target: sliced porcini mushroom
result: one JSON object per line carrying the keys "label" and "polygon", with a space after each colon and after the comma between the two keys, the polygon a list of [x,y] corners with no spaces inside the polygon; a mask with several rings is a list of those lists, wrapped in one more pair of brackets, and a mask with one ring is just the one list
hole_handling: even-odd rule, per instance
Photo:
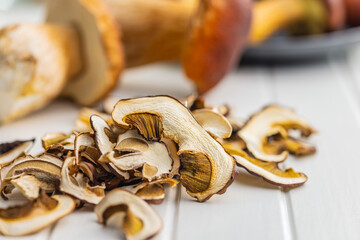
{"label": "sliced porcini mushroom", "polygon": [[161,204],[165,197],[165,193],[164,184],[168,184],[171,188],[177,185],[178,181],[175,180],[170,178],[164,178],[166,179],[161,179],[149,182],[142,182],[136,185],[135,185],[124,187],[127,190],[151,204]]}
{"label": "sliced porcini mushroom", "polygon": [[20,141],[16,141],[9,143],[4,143],[0,144],[0,168],[6,166],[10,164],[17,158],[23,156],[25,156],[31,148],[33,146],[35,139],[31,139],[33,140]]}
{"label": "sliced porcini mushroom", "polygon": [[75,122],[75,126],[74,131],[81,132],[91,132],[94,130],[91,128],[90,119],[91,115],[97,115],[99,116],[106,121],[109,125],[112,124],[113,121],[112,120],[111,115],[104,113],[98,111],[98,110],[91,108],[87,108],[85,107],[80,110],[80,111]]}
{"label": "sliced porcini mushroom", "polygon": [[173,140],[165,138],[162,138],[161,140],[167,147],[169,151],[170,155],[173,160],[172,168],[170,173],[169,176],[171,178],[179,175],[180,163],[180,159],[178,155],[177,156],[178,148],[176,144]]}
{"label": "sliced porcini mushroom", "polygon": [[42,182],[32,175],[25,174],[21,174],[11,178],[10,183],[22,193],[27,199],[32,200],[37,199],[39,196],[40,190],[47,192],[54,192],[55,190],[54,185],[51,185],[45,182]]}
{"label": "sliced porcini mushroom", "polygon": [[124,232],[127,239],[137,240],[138,239],[149,239],[158,234],[162,227],[162,221],[156,212],[152,209],[150,205],[140,198],[130,192],[120,189],[114,189],[106,195],[106,197],[94,208],[99,222],[105,225],[121,228]]}
{"label": "sliced porcini mushroom", "polygon": [[248,31],[249,30],[251,13],[251,0],[201,0],[199,8],[192,20],[191,29],[186,42],[184,52],[182,58],[182,62],[187,76],[196,83],[199,94],[203,94],[217,84],[233,66],[246,44]]}
{"label": "sliced porcini mushroom", "polygon": [[181,162],[180,177],[181,182],[185,187],[190,195],[200,201],[204,201],[210,198],[213,194],[225,192],[226,188],[232,183],[235,172],[234,170],[235,162],[233,158],[224,149],[221,144],[212,138],[199,124],[188,109],[177,100],[167,96],[153,96],[140,98],[120,100],[115,106],[112,115],[114,122],[125,128],[134,127],[148,140],[159,139],[163,136],[174,141],[178,144],[179,148],[178,154]]}
{"label": "sliced porcini mushroom", "polygon": [[98,204],[105,195],[104,191],[105,187],[103,186],[97,186],[91,187],[88,183],[89,179],[80,172],[76,171],[75,158],[73,157],[68,157],[64,162],[63,166],[61,170],[61,178],[60,189],[61,191],[70,195],[82,201],[92,204]]}
{"label": "sliced porcini mushroom", "polygon": [[286,150],[287,151],[291,154],[298,156],[308,155],[312,154],[316,152],[316,148],[312,145],[300,140],[289,137],[285,138],[279,135],[276,135],[269,138],[268,137],[268,141],[264,146],[264,150],[266,153],[273,154],[278,154]]}
{"label": "sliced porcini mushroom", "polygon": [[79,54],[80,45],[74,29],[69,29],[63,26],[56,26],[49,24],[43,24],[39,25],[31,24],[23,24],[6,27],[0,30],[0,81],[2,86],[0,89],[0,122],[8,122],[14,119],[21,117],[46,105],[53,99],[59,95],[67,80],[80,70],[81,66],[80,52]]}
{"label": "sliced porcini mushroom", "polygon": [[119,28],[112,16],[100,0],[54,0],[48,2],[47,15],[47,22],[54,24],[62,24],[75,29],[80,36],[83,56],[82,57],[84,68],[77,74],[75,78],[68,82],[63,92],[64,95],[70,97],[82,105],[92,105],[100,100],[115,87],[124,64],[122,47],[121,45]]}
{"label": "sliced porcini mushroom", "polygon": [[64,195],[55,195],[50,198],[46,194],[42,192],[36,200],[29,202],[22,206],[13,207],[6,209],[0,209],[0,231],[3,235],[8,236],[21,236],[26,235],[37,232],[43,229],[65,216],[72,212],[75,207],[75,201],[71,197]]}
{"label": "sliced porcini mushroom", "polygon": [[305,174],[296,172],[291,168],[284,171],[280,169],[277,162],[265,162],[254,158],[244,151],[238,148],[234,148],[230,145],[224,144],[225,149],[231,154],[233,155],[236,161],[237,165],[238,165],[246,169],[250,173],[262,177],[266,181],[270,183],[288,188],[294,188],[303,185],[308,179]]}
{"label": "sliced porcini mushroom", "polygon": [[209,109],[197,109],[192,112],[194,117],[203,128],[211,135],[215,138],[228,138],[231,136],[232,132],[232,127],[229,121],[221,114]]}
{"label": "sliced porcini mushroom", "polygon": [[[100,156],[99,152],[98,154],[97,151],[97,150],[95,146],[95,142],[93,136],[89,133],[80,133],[76,135],[75,139],[74,148],[74,152],[76,163],[77,165],[80,161],[82,156],[83,151],[89,155],[88,158],[90,159],[95,158]],[[93,155],[95,156],[90,156]]]}
{"label": "sliced porcini mushroom", "polygon": [[115,147],[116,152],[113,151],[107,155],[108,160],[112,163],[119,169],[123,171],[131,171],[142,167],[142,177],[151,180],[169,175],[172,169],[173,164],[173,160],[166,145],[161,142],[156,142],[146,141],[143,136],[139,135],[136,130],[129,130],[120,136]]}
{"label": "sliced porcini mushroom", "polygon": [[47,150],[53,145],[57,144],[61,145],[64,149],[69,150],[74,150],[74,148],[75,134],[54,133],[46,133],[42,138],[42,145],[45,150]]}
{"label": "sliced porcini mushroom", "polygon": [[106,154],[110,152],[114,149],[117,138],[117,135],[113,132],[111,128],[104,119],[99,116],[95,115],[91,115],[90,120],[91,126],[94,132],[94,136],[96,145],[102,155]]}
{"label": "sliced porcini mushroom", "polygon": [[32,175],[38,179],[38,180],[47,184],[47,186],[52,186],[53,191],[58,188],[60,181],[60,172],[63,161],[55,156],[44,154],[36,157],[31,156],[27,156],[16,159],[13,163],[1,169],[1,190],[2,194],[6,194],[11,192],[12,187],[9,188],[11,178],[23,173]]}
{"label": "sliced porcini mushroom", "polygon": [[285,160],[289,154],[286,150],[276,154],[267,154],[264,150],[264,146],[267,142],[268,137],[278,134],[285,138],[288,138],[288,130],[291,129],[299,130],[302,135],[306,137],[316,132],[305,120],[297,115],[292,110],[273,105],[266,107],[258,113],[253,114],[240,131],[238,131],[238,135],[246,144],[248,150],[253,154],[255,158],[265,161],[274,162],[280,162]]}

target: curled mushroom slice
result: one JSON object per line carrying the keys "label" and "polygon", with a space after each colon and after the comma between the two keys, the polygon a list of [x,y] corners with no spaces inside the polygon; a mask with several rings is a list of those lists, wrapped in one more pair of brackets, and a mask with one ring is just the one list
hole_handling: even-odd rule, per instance
{"label": "curled mushroom slice", "polygon": [[258,159],[271,162],[280,162],[285,160],[289,154],[286,150],[276,154],[269,154],[265,152],[264,147],[269,137],[278,134],[285,138],[288,138],[288,130],[291,129],[299,130],[303,136],[308,136],[316,132],[306,121],[297,115],[291,110],[277,106],[272,105],[265,108],[261,111],[253,115],[238,133],[239,137],[245,141],[248,150]]}
{"label": "curled mushroom slice", "polygon": [[22,174],[11,178],[10,183],[22,193],[27,199],[32,200],[37,199],[39,196],[40,190],[42,190],[46,192],[54,192],[55,190],[54,185],[51,185],[45,182],[43,182],[39,180],[35,177],[31,175],[26,174]]}
{"label": "curled mushroom slice", "polygon": [[64,149],[73,151],[74,149],[75,134],[54,133],[47,133],[46,135],[42,137],[42,145],[45,150],[47,150],[53,145],[57,144],[61,145]]}
{"label": "curled mushroom slice", "polygon": [[94,208],[99,222],[109,226],[119,227],[124,231],[126,238],[130,240],[143,239],[149,239],[157,234],[162,229],[162,223],[160,218],[156,212],[152,209],[150,205],[140,198],[131,193],[121,189],[114,189],[106,195],[106,197]]}
{"label": "curled mushroom slice", "polygon": [[51,192],[58,188],[60,181],[60,172],[61,166],[63,162],[58,158],[54,156],[46,154],[44,154],[36,157],[27,156],[16,159],[13,163],[1,169],[1,191],[2,195],[10,193],[13,187],[10,181],[14,177],[23,173],[32,175],[42,182],[46,183],[50,187],[51,185]]}
{"label": "curled mushroom slice", "polygon": [[269,138],[268,137],[268,141],[264,146],[264,150],[266,153],[273,154],[279,154],[283,151],[287,150],[290,154],[292,154],[296,156],[300,156],[312,154],[316,152],[316,148],[312,145],[300,140],[295,139],[291,137],[289,137],[285,138],[279,135],[276,135]]}
{"label": "curled mushroom slice", "polygon": [[150,182],[142,182],[136,185],[129,186],[125,187],[125,189],[131,192],[149,203],[156,204],[160,204],[164,200],[165,196],[164,184],[168,184],[171,188],[177,185],[178,181],[175,180],[170,178],[164,178],[166,179],[161,179]]}
{"label": "curled mushroom slice", "polygon": [[208,109],[197,109],[192,112],[195,118],[204,129],[211,135],[215,138],[228,138],[231,136],[232,132],[232,127],[229,121],[221,114],[212,110]]}
{"label": "curled mushroom slice", "polygon": [[214,194],[219,193],[223,193],[233,180],[235,162],[232,156],[229,155],[220,144],[209,135],[199,124],[188,109],[177,100],[167,96],[155,96],[141,98],[120,100],[115,106],[112,115],[114,122],[124,127],[136,127],[143,136],[148,140],[155,139],[168,138],[174,141],[178,144],[179,148],[178,154],[181,161],[180,179],[182,184],[186,187],[188,193],[200,201],[204,201],[210,198]]}
{"label": "curled mushroom slice", "polygon": [[76,135],[75,139],[74,148],[74,152],[76,163],[77,165],[80,161],[81,153],[84,152],[88,154],[90,159],[95,156],[90,156],[92,155],[96,155],[97,158],[99,155],[96,150],[95,146],[95,142],[92,135],[89,133],[80,133]]}
{"label": "curled mushroom slice", "polygon": [[150,180],[163,177],[169,175],[172,169],[173,161],[170,155],[167,147],[164,143],[160,142],[155,142],[147,141],[135,130],[129,130],[123,134],[119,136],[117,145],[115,146],[116,151],[109,153],[107,157],[109,161],[115,165],[119,169],[125,171],[131,171],[142,167],[142,177]]}
{"label": "curled mushroom slice", "polygon": [[61,170],[61,177],[60,190],[63,192],[75,197],[80,200],[92,204],[98,204],[105,195],[104,190],[105,186],[99,186],[91,187],[88,183],[88,179],[81,173],[76,171],[75,166],[75,157],[68,157],[64,162],[63,166]]}
{"label": "curled mushroom slice", "polygon": [[94,131],[95,141],[97,147],[101,153],[101,154],[105,154],[110,152],[114,149],[116,141],[117,135],[113,132],[111,128],[105,120],[99,116],[95,115],[91,115],[90,120],[91,126]]}
{"label": "curled mushroom slice", "polygon": [[8,236],[21,236],[26,235],[37,232],[41,230],[55,222],[59,219],[63,217],[72,212],[75,207],[75,201],[71,197],[64,195],[55,195],[50,198],[46,194],[42,192],[36,200],[28,203],[22,206],[13,207],[6,209],[0,209],[0,231],[3,235]]}
{"label": "curled mushroom slice", "polygon": [[20,141],[16,141],[9,143],[4,143],[0,144],[0,167],[2,167],[6,166],[10,164],[17,158],[26,155],[29,150],[30,150],[34,143],[35,139],[31,139],[33,140]]}
{"label": "curled mushroom slice", "polygon": [[235,157],[236,163],[240,166],[246,169],[250,173],[262,177],[266,181],[273,184],[284,187],[291,188],[297,187],[304,184],[308,179],[305,174],[296,172],[291,168],[284,171],[280,169],[277,162],[265,162],[254,158],[244,151],[240,149],[234,147],[228,144],[224,144],[225,149],[231,154]]}

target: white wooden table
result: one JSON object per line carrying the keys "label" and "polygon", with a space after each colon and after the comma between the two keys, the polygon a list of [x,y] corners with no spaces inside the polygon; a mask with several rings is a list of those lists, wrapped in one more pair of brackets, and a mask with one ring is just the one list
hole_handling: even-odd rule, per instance
{"label": "white wooden table", "polygon": [[[212,103],[217,104],[227,103],[232,106],[239,117],[245,118],[265,105],[271,103],[277,103],[294,108],[298,113],[307,118],[312,125],[319,130],[319,134],[309,140],[317,146],[318,151],[315,155],[297,159],[291,157],[285,162],[284,167],[291,167],[308,175],[309,181],[303,186],[286,193],[243,170],[224,195],[216,195],[205,203],[199,203],[189,198],[182,187],[167,190],[167,195],[163,204],[153,206],[163,219],[164,227],[157,239],[272,239],[276,240],[339,239],[360,239],[360,110],[360,47],[352,49],[348,55],[341,57],[330,56],[322,62],[290,66],[255,66],[241,67],[230,75],[205,97]],[[193,87],[184,77],[178,65],[154,65],[126,71],[119,86],[112,94],[122,98],[158,94],[168,94],[178,98],[183,98],[193,91]],[[37,141],[32,153],[36,154],[41,151],[40,137],[46,132],[71,131],[79,108],[68,101],[58,100],[42,110],[14,123],[0,127],[0,142],[36,137]],[[48,228],[34,235],[18,239],[59,240],[85,239],[89,240],[108,239],[118,239],[123,237],[118,230],[105,228],[96,222],[95,214],[88,209],[82,209],[75,212]],[[0,12],[0,26],[20,20],[40,21],[43,10],[33,4],[30,13],[21,6],[16,7],[11,12]],[[7,239],[1,235],[0,239]]]}

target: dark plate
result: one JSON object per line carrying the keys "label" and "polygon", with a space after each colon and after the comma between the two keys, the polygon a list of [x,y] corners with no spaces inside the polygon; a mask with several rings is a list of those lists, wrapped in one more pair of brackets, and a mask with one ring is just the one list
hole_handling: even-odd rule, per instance
{"label": "dark plate", "polygon": [[263,44],[255,47],[250,47],[245,51],[244,60],[258,61],[256,60],[267,61],[271,60],[284,61],[290,60],[292,61],[313,59],[322,57],[326,55],[330,52],[338,51],[342,51],[357,43],[360,43],[360,27],[358,27],[345,29],[340,31],[322,34],[310,36],[294,37],[283,35],[274,36]]}

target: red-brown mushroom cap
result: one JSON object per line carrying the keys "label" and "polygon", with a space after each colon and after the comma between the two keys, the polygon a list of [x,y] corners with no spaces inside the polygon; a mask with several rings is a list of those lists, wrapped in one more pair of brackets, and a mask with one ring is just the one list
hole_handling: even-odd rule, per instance
{"label": "red-brown mushroom cap", "polygon": [[346,10],[346,15],[348,24],[355,26],[359,26],[360,24],[360,1],[358,0],[344,0],[344,2]]}
{"label": "red-brown mushroom cap", "polygon": [[186,40],[182,61],[187,77],[194,81],[200,94],[203,94],[214,86],[221,80],[237,61],[246,43],[250,23],[251,7],[251,0],[201,0],[199,8],[192,21],[187,41]]}
{"label": "red-brown mushroom cap", "polygon": [[345,24],[346,20],[345,11],[345,5],[343,0],[324,0],[325,3],[328,11],[328,29],[332,31],[341,29]]}

